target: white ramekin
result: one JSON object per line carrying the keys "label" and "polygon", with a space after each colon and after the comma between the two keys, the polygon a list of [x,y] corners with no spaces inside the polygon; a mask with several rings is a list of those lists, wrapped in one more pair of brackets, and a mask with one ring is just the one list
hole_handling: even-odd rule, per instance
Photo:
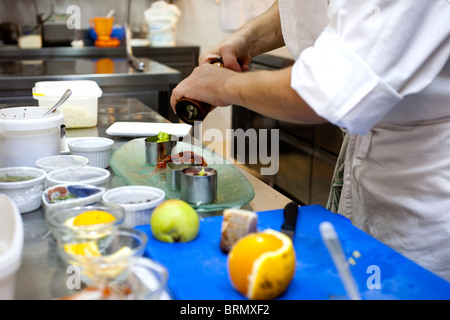
{"label": "white ramekin", "polygon": [[108,188],[109,185],[110,173],[107,169],[100,168],[88,166],[81,167],[69,167],[52,171],[47,174],[46,180],[46,184],[47,188],[53,186],[61,184],[85,184]]}
{"label": "white ramekin", "polygon": [[8,167],[0,169],[0,176],[12,175],[17,176],[29,176],[34,178],[29,180],[13,182],[0,182],[0,193],[6,195],[12,199],[19,209],[20,213],[26,213],[38,209],[41,205],[41,196],[44,189],[45,179],[47,174],[45,170],[29,167]]}
{"label": "white ramekin", "polygon": [[158,188],[147,186],[122,186],[124,187],[119,187],[108,190],[103,194],[102,199],[103,203],[113,203],[119,205],[126,210],[124,225],[128,227],[133,227],[150,223],[150,218],[155,208],[165,200],[165,192]]}
{"label": "white ramekin", "polygon": [[44,170],[48,172],[59,169],[67,167],[78,167],[85,166],[89,164],[89,159],[83,156],[73,155],[56,155],[54,156],[50,156],[41,158],[36,161],[36,167]]}
{"label": "white ramekin", "polygon": [[89,159],[89,165],[92,166],[102,168],[108,168],[110,160],[114,143],[112,139],[100,137],[88,137],[86,138],[78,138],[70,142],[68,145],[69,150],[72,155],[76,155],[83,156]]}

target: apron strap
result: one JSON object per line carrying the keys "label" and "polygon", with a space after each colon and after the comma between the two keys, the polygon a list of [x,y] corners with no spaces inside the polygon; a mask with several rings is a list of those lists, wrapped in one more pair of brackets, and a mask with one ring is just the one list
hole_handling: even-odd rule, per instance
{"label": "apron strap", "polygon": [[344,181],[344,177],[345,159],[346,152],[350,135],[343,129],[342,130],[343,140],[339,155],[336,163],[334,171],[329,195],[326,208],[332,212],[337,213]]}
{"label": "apron strap", "polygon": [[[343,141],[339,155],[336,164],[333,176],[329,195],[327,203],[327,209],[332,212],[338,213],[338,211],[344,184],[344,175],[346,156],[349,145],[350,137],[351,135],[346,131],[342,128],[343,137]],[[358,136],[352,140],[353,145],[357,140],[357,150],[356,159],[364,160],[369,150],[371,143],[373,133],[371,129],[365,136]]]}

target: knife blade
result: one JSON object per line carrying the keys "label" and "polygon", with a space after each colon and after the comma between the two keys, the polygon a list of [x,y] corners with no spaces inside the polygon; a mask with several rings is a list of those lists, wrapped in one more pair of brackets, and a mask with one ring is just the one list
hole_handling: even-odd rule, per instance
{"label": "knife blade", "polygon": [[298,204],[294,202],[289,202],[285,207],[283,211],[284,217],[284,221],[281,227],[281,232],[290,237],[292,241],[294,236],[296,227],[298,212],[298,208],[299,208]]}

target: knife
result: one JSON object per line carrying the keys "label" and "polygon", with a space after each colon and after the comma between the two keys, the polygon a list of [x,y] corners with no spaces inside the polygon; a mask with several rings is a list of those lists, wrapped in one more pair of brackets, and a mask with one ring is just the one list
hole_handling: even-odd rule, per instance
{"label": "knife", "polygon": [[281,232],[290,237],[292,241],[294,236],[296,227],[298,212],[298,208],[299,208],[298,204],[294,202],[289,202],[285,207],[283,212],[284,216],[284,222],[281,227]]}

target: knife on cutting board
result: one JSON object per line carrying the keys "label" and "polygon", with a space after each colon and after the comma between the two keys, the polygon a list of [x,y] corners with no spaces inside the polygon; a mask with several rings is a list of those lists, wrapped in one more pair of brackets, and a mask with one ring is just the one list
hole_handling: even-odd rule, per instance
{"label": "knife on cutting board", "polygon": [[284,221],[281,227],[281,232],[290,237],[292,241],[294,236],[296,227],[298,212],[298,208],[299,208],[298,204],[294,202],[290,202],[285,206],[283,211],[284,217]]}

